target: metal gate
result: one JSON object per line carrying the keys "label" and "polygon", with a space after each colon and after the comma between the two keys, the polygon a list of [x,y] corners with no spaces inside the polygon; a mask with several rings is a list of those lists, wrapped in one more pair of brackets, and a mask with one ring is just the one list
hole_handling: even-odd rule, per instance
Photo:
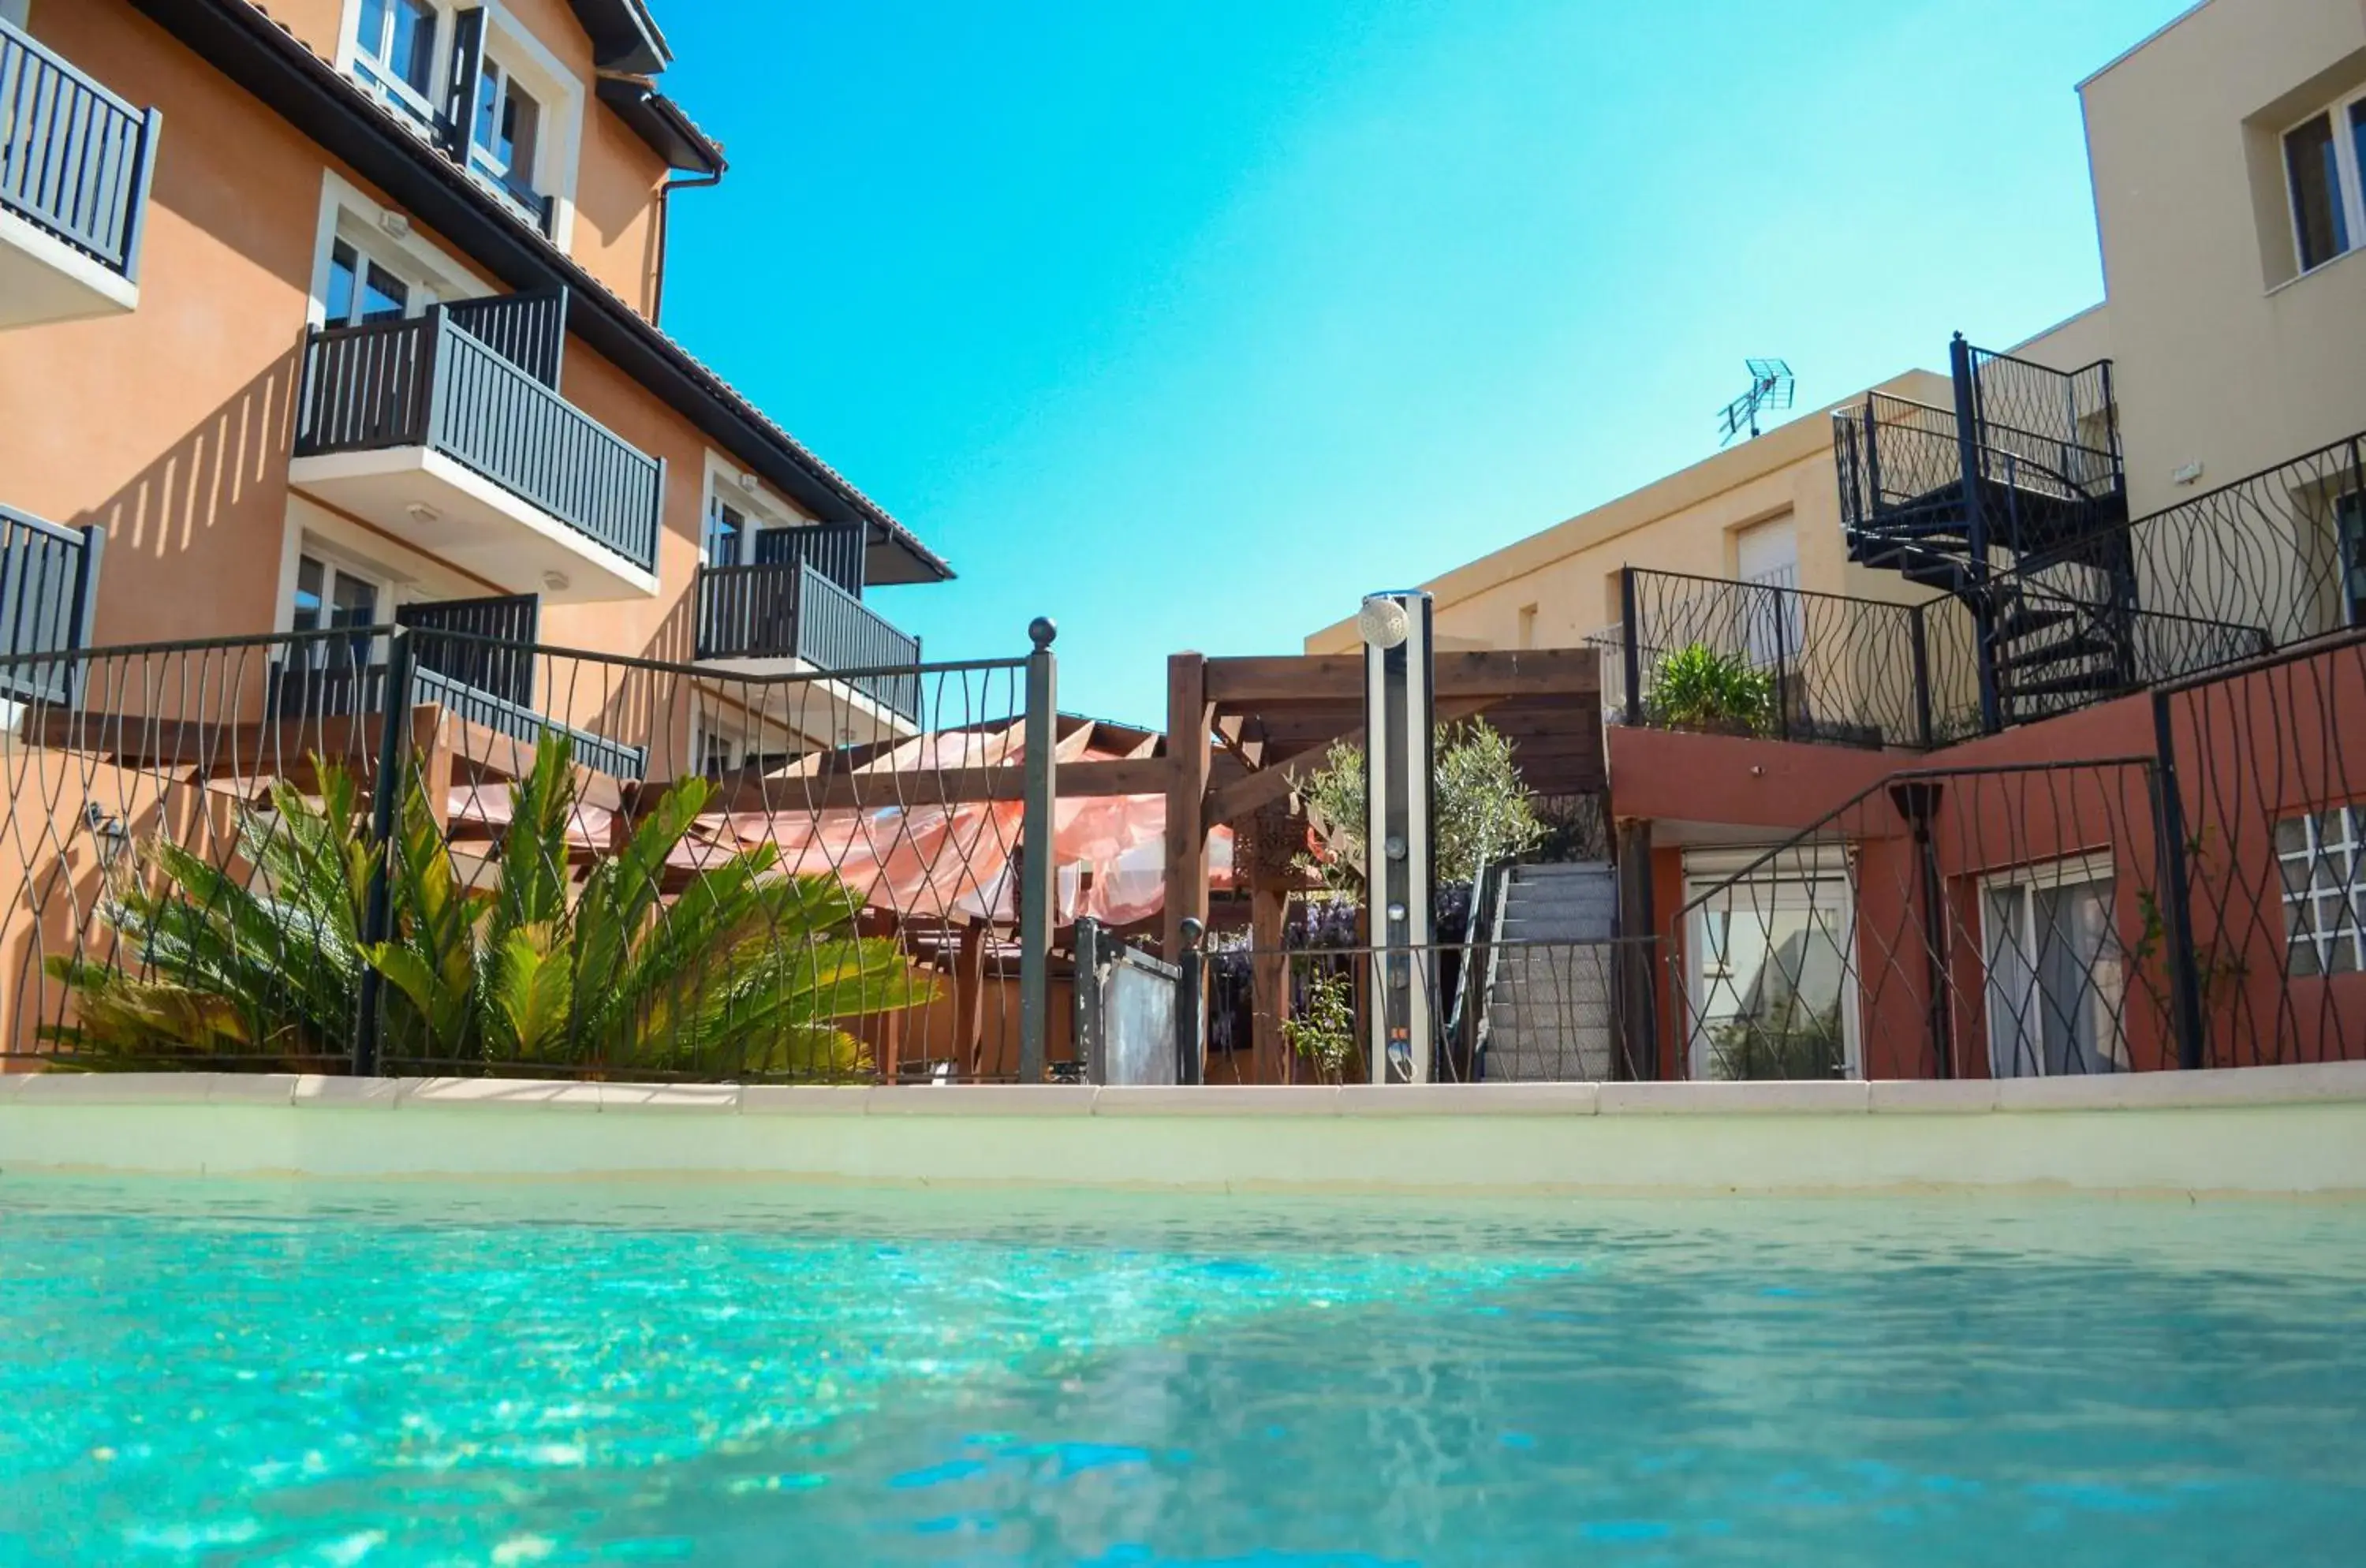
{"label": "metal gate", "polygon": [[1076,962],[1075,1005],[1077,1054],[1087,1082],[1109,1087],[1168,1086],[1196,1080],[1196,1061],[1185,1067],[1186,1042],[1179,1027],[1185,1021],[1181,998],[1197,988],[1186,985],[1185,969],[1131,947],[1110,936],[1095,919],[1078,920],[1075,945]]}

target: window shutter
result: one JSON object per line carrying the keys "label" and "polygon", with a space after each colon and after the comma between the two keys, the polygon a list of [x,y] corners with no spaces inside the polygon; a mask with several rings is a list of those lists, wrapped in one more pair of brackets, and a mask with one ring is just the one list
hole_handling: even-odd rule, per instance
{"label": "window shutter", "polygon": [[465,160],[471,132],[479,82],[482,72],[486,11],[480,6],[457,13],[455,21],[453,54],[443,130],[450,152]]}

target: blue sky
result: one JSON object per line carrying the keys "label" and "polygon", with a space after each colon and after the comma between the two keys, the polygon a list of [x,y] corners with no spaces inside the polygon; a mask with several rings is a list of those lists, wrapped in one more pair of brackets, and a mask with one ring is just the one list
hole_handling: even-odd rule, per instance
{"label": "blue sky", "polygon": [[1022,651],[1031,615],[1059,619],[1064,707],[1159,723],[1167,652],[1290,652],[1371,589],[1421,580],[1707,456],[1747,355],[1788,357],[1805,410],[1913,365],[1941,366],[1951,330],[1996,344],[2026,336],[2101,297],[2075,82],[2181,10],[2186,0],[1132,0],[998,7],[889,0],[672,0],[658,8],[679,58],[666,83],[733,160],[724,186],[678,197],[665,324],[954,563],[956,582],[877,592],[878,606],[946,659]]}

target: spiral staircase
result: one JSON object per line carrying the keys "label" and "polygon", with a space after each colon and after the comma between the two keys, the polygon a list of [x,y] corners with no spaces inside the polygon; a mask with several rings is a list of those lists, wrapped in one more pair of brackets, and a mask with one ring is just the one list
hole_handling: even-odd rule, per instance
{"label": "spiral staircase", "polygon": [[2133,688],[2141,681],[2135,577],[2127,532],[2128,506],[2109,360],[2067,372],[1972,347],[1958,334],[1951,351],[1955,408],[1944,409],[1879,393],[1832,416],[1843,525],[1850,558],[1955,596],[1969,609],[1977,629],[1981,728],[1993,731]]}

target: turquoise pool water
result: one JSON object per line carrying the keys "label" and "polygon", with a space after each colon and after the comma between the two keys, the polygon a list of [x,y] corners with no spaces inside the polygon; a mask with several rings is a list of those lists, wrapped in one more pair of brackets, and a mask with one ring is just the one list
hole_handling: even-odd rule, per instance
{"label": "turquoise pool water", "polygon": [[2366,1551],[2366,1207],[1944,1201],[1412,1203],[876,1194],[786,1188],[474,1189],[93,1184],[0,1179],[0,1563],[2356,1563]]}

